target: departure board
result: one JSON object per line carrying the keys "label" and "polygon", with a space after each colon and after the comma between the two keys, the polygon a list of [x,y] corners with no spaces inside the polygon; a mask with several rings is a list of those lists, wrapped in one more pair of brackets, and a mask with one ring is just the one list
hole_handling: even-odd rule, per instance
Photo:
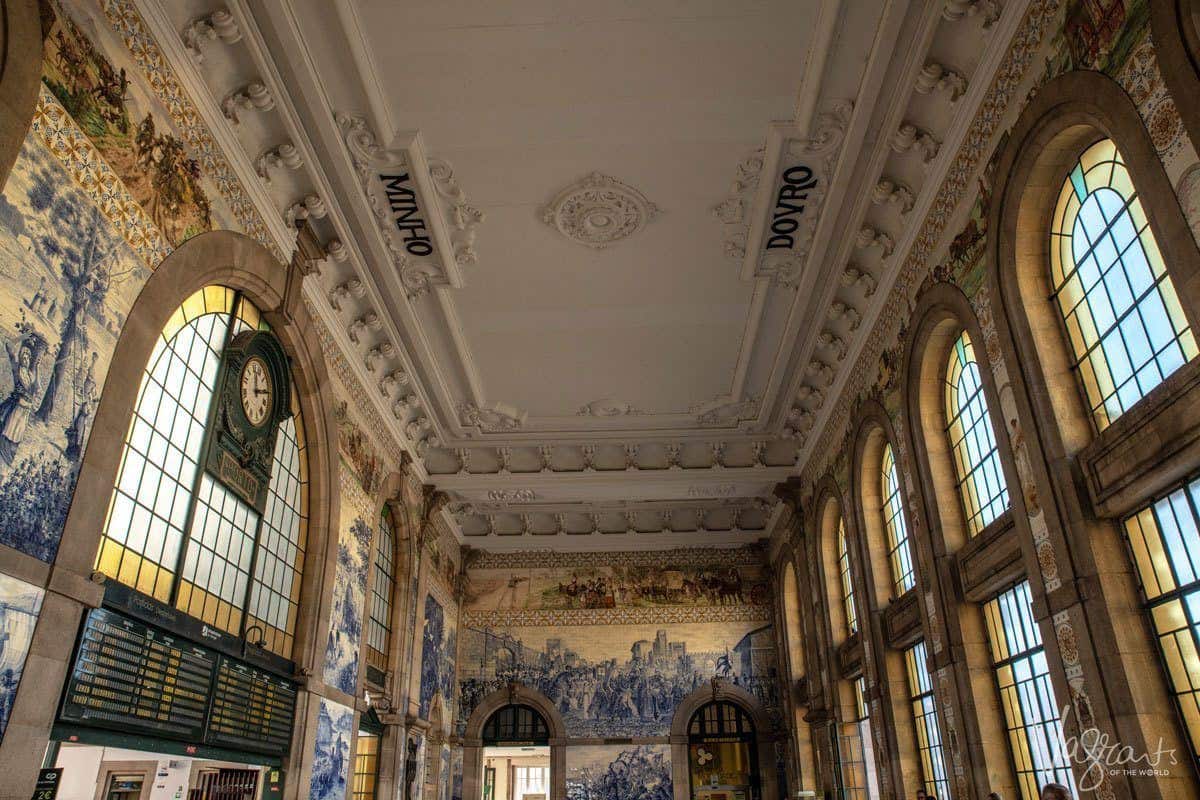
{"label": "departure board", "polygon": [[104,609],[90,611],[86,621],[65,697],[61,716],[65,720],[121,729],[133,729],[170,738],[198,740],[203,734],[217,657],[216,653]]}
{"label": "departure board", "polygon": [[214,693],[206,743],[273,754],[285,754],[290,746],[297,694],[294,684],[282,678],[240,662],[222,656],[218,664],[216,689]]}

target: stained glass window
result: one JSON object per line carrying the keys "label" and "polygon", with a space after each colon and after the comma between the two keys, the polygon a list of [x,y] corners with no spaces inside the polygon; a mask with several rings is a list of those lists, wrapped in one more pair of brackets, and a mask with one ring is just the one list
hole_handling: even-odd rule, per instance
{"label": "stained glass window", "polygon": [[394,586],[394,532],[391,511],[385,505],[376,538],[375,559],[375,568],[372,585],[372,596],[367,627],[367,663],[385,673],[388,668],[388,651],[390,642],[392,602]]}
{"label": "stained glass window", "polygon": [[950,797],[948,776],[946,771],[931,676],[928,670],[926,646],[923,640],[905,651],[909,696],[916,730],[923,785],[927,793],[940,797]]}
{"label": "stained glass window", "polygon": [[375,800],[378,775],[380,740],[380,736],[370,732],[360,730],[356,741],[351,795],[354,800]]}
{"label": "stained glass window", "polygon": [[1007,486],[1002,470],[979,367],[969,335],[964,330],[955,341],[950,354],[945,387],[945,403],[949,437],[960,497],[966,518],[968,533],[974,537],[1007,509],[1009,501]]}
{"label": "stained glass window", "polygon": [[1197,355],[1197,346],[1124,161],[1114,142],[1106,139],[1084,150],[1063,184],[1053,218],[1049,251],[1054,297],[1064,320],[1075,363],[1097,426],[1102,430],[1168,376]]}
{"label": "stained glass window", "polygon": [[1037,800],[1042,785],[1055,782],[1075,787],[1063,738],[1059,707],[1052,687],[1040,632],[1033,614],[1029,582],[1022,582],[986,604],[985,609],[990,646],[1020,792],[1024,800]]}
{"label": "stained glass window", "polygon": [[841,580],[848,633],[852,634],[858,632],[858,623],[850,568],[850,564],[845,531],[844,520],[839,519],[837,533],[838,563]]}
{"label": "stained glass window", "polygon": [[885,446],[882,459],[882,479],[883,513],[889,549],[889,560],[894,590],[898,597],[915,586],[915,574],[907,528],[904,516],[899,478],[892,446],[889,442]]}
{"label": "stained glass window", "polygon": [[276,445],[265,516],[259,514],[202,471],[199,465],[223,349],[233,336],[244,330],[267,329],[258,309],[233,289],[210,285],[192,295],[174,312],[158,338],[142,378],[105,521],[95,568],[116,580],[231,633],[261,641],[271,651],[290,658],[299,600],[300,580],[307,529],[307,473],[304,432],[295,391],[291,398],[293,415],[282,424]]}
{"label": "stained glass window", "polygon": [[1194,758],[1200,759],[1200,480],[1194,478],[1190,483],[1143,509],[1126,521],[1125,527],[1139,579],[1175,699],[1190,741]]}

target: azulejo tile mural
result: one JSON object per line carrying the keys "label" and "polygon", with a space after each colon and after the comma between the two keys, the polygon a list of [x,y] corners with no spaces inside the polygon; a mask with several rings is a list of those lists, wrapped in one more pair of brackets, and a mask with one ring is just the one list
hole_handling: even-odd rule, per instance
{"label": "azulejo tile mural", "polygon": [[3,739],[21,679],[44,594],[43,590],[12,577],[0,573],[0,742]]}
{"label": "azulejo tile mural", "polygon": [[571,747],[566,750],[566,786],[568,800],[670,800],[674,797],[669,745],[644,745],[631,747],[595,746]]}
{"label": "azulejo tile mural", "polygon": [[426,596],[422,642],[421,675],[419,699],[419,716],[428,720],[435,708],[440,708],[442,721],[447,725],[453,718],[456,659],[458,648],[457,626],[453,613],[448,613],[441,603],[431,594]]}
{"label": "azulejo tile mural", "polygon": [[0,290],[9,301],[0,306],[0,332],[6,357],[0,367],[0,542],[47,562],[54,559],[105,375],[126,316],[149,273],[87,193],[79,189],[66,167],[47,149],[34,130],[27,137],[0,201]]}
{"label": "azulejo tile mural", "polygon": [[373,530],[366,520],[373,517],[370,505],[357,479],[343,462],[340,466],[341,506],[342,523],[338,546],[329,629],[326,644],[324,678],[326,684],[353,696],[357,693],[358,670],[369,561],[372,550]]}
{"label": "azulejo tile mural", "polygon": [[347,777],[350,769],[352,732],[354,715],[354,710],[322,698],[319,706],[315,738],[309,798],[313,800],[345,800],[347,796]]}
{"label": "azulejo tile mural", "polygon": [[587,609],[657,607],[680,605],[697,607],[712,606],[760,605],[768,603],[768,591],[761,566],[681,565],[644,564],[628,566],[595,565],[569,569],[527,568],[473,570],[464,606],[468,610]]}
{"label": "azulejo tile mural", "polygon": [[542,693],[558,708],[570,736],[651,736],[668,734],[676,707],[684,698],[715,677],[722,677],[754,694],[764,708],[773,713],[779,706],[774,632],[771,625],[758,622],[731,622],[664,625],[551,626],[520,628],[463,628],[459,660],[459,731],[463,731],[470,714],[482,699],[515,680]]}

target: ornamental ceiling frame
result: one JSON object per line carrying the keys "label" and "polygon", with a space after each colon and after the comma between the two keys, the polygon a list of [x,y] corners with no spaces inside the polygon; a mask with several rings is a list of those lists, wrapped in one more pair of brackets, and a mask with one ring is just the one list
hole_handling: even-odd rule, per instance
{"label": "ornamental ceiling frame", "polygon": [[[301,79],[314,65],[300,49],[279,51],[287,33],[299,34],[290,6],[238,0],[224,9],[188,1],[193,14],[185,25],[165,11],[162,0],[104,0],[107,6],[136,5],[255,203],[268,217],[279,250],[290,253],[289,224],[306,219],[320,236],[328,259],[303,287],[331,357],[365,417],[379,424],[374,433],[414,454],[419,474],[457,497],[456,536],[473,517],[540,512],[555,520],[575,511],[585,495],[598,513],[623,497],[635,513],[665,505],[688,514],[713,497],[756,506],[810,457],[817,443],[810,433],[825,422],[857,356],[917,235],[1027,6],[1027,1],[953,0],[923,8],[914,29],[905,27],[908,58],[874,48],[863,82],[891,102],[854,105],[850,98],[822,96],[821,80],[806,81],[797,102],[797,122],[770,125],[763,149],[730,168],[747,192],[713,198],[715,225],[733,226],[726,253],[757,290],[739,365],[751,349],[768,292],[793,295],[783,340],[797,345],[777,351],[762,396],[746,396],[740,365],[729,394],[696,406],[677,427],[662,427],[619,399],[600,398],[577,411],[570,431],[541,430],[519,410],[475,392],[469,402],[454,402],[439,371],[432,338],[411,306],[426,302],[446,319],[446,336],[464,364],[471,362],[452,301],[471,259],[474,230],[481,221],[448,164],[427,157],[418,131],[381,145],[372,130],[397,130],[367,63],[366,46],[350,48],[363,82],[359,108],[336,108],[319,83]],[[400,259],[380,230],[362,181],[362,168],[399,164],[413,167],[422,197],[441,212],[428,220],[440,263]],[[821,210],[796,231],[801,253],[787,259],[762,258],[761,242],[771,234],[765,223],[782,189],[779,162],[800,155],[839,176],[831,191],[818,192]],[[649,533],[632,526],[621,532],[483,536],[498,550],[553,546],[573,538],[573,547],[647,546]],[[983,42],[984,56],[970,76],[932,57],[938,38],[960,34],[971,25]],[[937,130],[909,121],[911,104],[932,95],[956,108],[947,127]],[[818,77],[824,72],[842,1],[825,0],[821,36],[808,65]],[[780,516],[778,506],[748,529],[721,530],[720,545],[763,538]],[[664,528],[653,547],[695,543],[695,530]],[[892,3],[881,35],[900,36],[906,4]],[[337,11],[352,38],[361,35],[350,0],[336,0]],[[297,110],[296,98],[329,111],[325,124],[314,126]],[[922,181],[900,178],[894,163],[905,159],[922,163]],[[458,466],[429,471],[425,457],[450,453]],[[368,266],[388,263],[403,267],[388,275]],[[653,486],[641,495],[630,492],[631,482]],[[847,193],[852,185],[871,185],[872,192]],[[885,74],[901,74],[886,94]],[[732,200],[744,204],[741,216],[728,210]],[[287,52],[286,63],[275,63],[272,52]],[[321,156],[340,151],[341,164]],[[361,206],[339,201],[357,196]]]}

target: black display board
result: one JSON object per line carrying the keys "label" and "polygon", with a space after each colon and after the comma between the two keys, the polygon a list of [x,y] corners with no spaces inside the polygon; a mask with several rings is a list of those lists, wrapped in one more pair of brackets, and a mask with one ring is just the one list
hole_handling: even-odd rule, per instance
{"label": "black display board", "polygon": [[229,747],[246,748],[269,753],[282,753],[287,751],[290,744],[297,694],[295,687],[290,682],[252,666],[222,657],[218,666],[216,690],[214,694],[208,730],[205,741],[210,744]]}
{"label": "black display board", "polygon": [[208,702],[217,660],[216,653],[104,609],[96,609],[88,614],[61,713],[64,720],[135,730],[166,737],[196,740],[203,735]]}
{"label": "black display board", "polygon": [[60,714],[61,721],[121,731],[135,731],[163,738],[282,756],[289,751],[297,696],[296,685],[287,679],[106,609],[95,609],[87,615]]}

